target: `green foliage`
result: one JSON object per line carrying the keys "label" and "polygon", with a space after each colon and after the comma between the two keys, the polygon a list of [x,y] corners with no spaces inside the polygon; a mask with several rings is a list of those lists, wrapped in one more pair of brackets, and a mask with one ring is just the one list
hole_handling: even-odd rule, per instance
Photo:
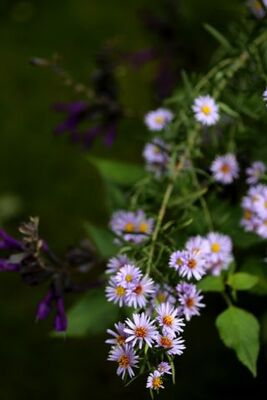
{"label": "green foliage", "polygon": [[116,254],[117,250],[117,248],[114,243],[114,236],[106,229],[100,228],[93,225],[89,223],[85,223],[85,228],[96,247],[96,248],[100,255],[104,258],[108,258]]}
{"label": "green foliage", "polygon": [[259,349],[259,324],[256,318],[251,313],[231,305],[230,307],[216,318],[216,325],[219,331],[220,336],[225,345],[235,351],[238,358],[251,372],[255,377],[257,369],[256,366]]}
{"label": "green foliage", "polygon": [[206,276],[197,284],[198,288],[204,292],[223,292],[224,290],[224,284],[222,276]]}
{"label": "green foliage", "polygon": [[242,272],[245,272],[251,274],[258,277],[258,281],[255,286],[254,285],[251,289],[251,293],[252,292],[259,295],[266,295],[267,293],[267,269],[266,262],[264,262],[264,260],[259,259],[255,257],[248,257],[242,266]]}
{"label": "green foliage", "polygon": [[[105,332],[105,330],[115,322],[118,317],[118,307],[106,301],[103,290],[91,290],[78,301],[68,312],[68,326],[67,335],[70,337],[83,337],[89,334],[96,334]],[[53,334],[53,336],[62,336],[62,334]]]}
{"label": "green foliage", "polygon": [[248,290],[252,288],[256,285],[259,280],[258,276],[253,275],[243,272],[239,272],[229,276],[227,283],[235,290]]}
{"label": "green foliage", "polygon": [[111,181],[117,184],[125,186],[129,186],[133,185],[136,181],[140,180],[145,175],[144,168],[141,166],[134,164],[121,162],[121,161],[110,160],[98,158],[89,155],[88,159],[96,168],[104,180]]}
{"label": "green foliage", "polygon": [[223,35],[216,29],[212,26],[208,24],[204,24],[204,28],[217,40],[219,44],[221,44],[224,48],[228,50],[232,50],[233,49],[230,43],[224,35]]}

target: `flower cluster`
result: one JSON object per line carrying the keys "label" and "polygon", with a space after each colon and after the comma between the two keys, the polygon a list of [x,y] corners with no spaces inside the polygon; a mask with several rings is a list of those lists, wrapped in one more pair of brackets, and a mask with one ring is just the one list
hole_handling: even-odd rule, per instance
{"label": "flower cluster", "polygon": [[119,240],[122,239],[127,242],[140,243],[142,242],[152,233],[154,222],[152,218],[147,218],[145,214],[142,210],[138,210],[134,212],[119,210],[113,214],[110,223],[110,227],[113,232],[117,235]]}
{"label": "flower cluster", "polygon": [[[116,303],[121,307],[126,306],[137,308],[145,307],[149,296],[155,291],[154,284],[153,280],[147,275],[143,275],[139,268],[132,264],[125,264],[114,274],[112,274],[109,280],[108,285],[106,288],[106,292],[107,300]],[[121,255],[117,258],[113,258],[110,263],[116,264],[116,259],[119,265]],[[110,271],[110,268],[107,269]]]}
{"label": "flower cluster", "polygon": [[219,275],[221,271],[228,268],[233,259],[232,250],[232,242],[229,236],[214,232],[211,232],[205,237],[198,236],[190,238],[185,245],[185,249],[176,251],[171,254],[169,263],[169,267],[173,268],[176,270],[180,277],[185,278],[189,280],[193,278],[197,280],[201,279],[205,274],[210,273],[213,275]]}
{"label": "flower cluster", "polygon": [[267,0],[248,0],[247,4],[253,14],[256,18],[260,19],[264,18],[266,14],[267,4]]}
{"label": "flower cluster", "polygon": [[167,167],[170,157],[170,147],[166,143],[166,142],[159,138],[154,138],[153,140],[145,145],[143,152],[143,156],[145,160],[146,164],[146,168],[148,172],[154,173],[156,177],[160,177],[167,171]]}
{"label": "flower cluster", "polygon": [[258,185],[250,187],[246,195],[242,200],[243,216],[241,220],[241,224],[246,231],[254,232],[263,238],[267,238],[267,186],[262,184],[258,184]]}

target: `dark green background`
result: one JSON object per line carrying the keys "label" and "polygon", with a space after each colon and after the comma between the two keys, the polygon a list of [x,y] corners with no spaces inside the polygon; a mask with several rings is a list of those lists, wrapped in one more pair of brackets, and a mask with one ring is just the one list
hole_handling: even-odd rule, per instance
{"label": "dark green background", "polygon": [[[30,66],[28,62],[31,56],[49,57],[57,51],[64,57],[64,65],[77,79],[87,83],[94,67],[95,54],[109,39],[115,40],[121,49],[133,50],[150,46],[156,39],[143,30],[137,16],[137,10],[144,6],[160,14],[164,12],[164,1],[138,0],[84,0],[8,1],[1,0],[0,7],[0,84],[1,92],[0,115],[0,209],[1,215],[9,215],[9,199],[1,207],[1,198],[15,198],[20,207],[10,218],[2,218],[4,227],[14,233],[16,225],[29,215],[40,215],[42,236],[60,252],[67,246],[76,242],[84,236],[83,221],[88,221],[101,225],[107,222],[108,217],[101,179],[87,161],[84,153],[70,143],[66,137],[55,138],[52,132],[55,125],[62,117],[51,112],[51,105],[54,101],[75,99],[74,95],[50,73]],[[103,345],[104,337],[90,337],[80,340],[59,340],[48,338],[51,322],[35,324],[34,319],[36,305],[46,288],[29,288],[24,286],[16,275],[0,274],[0,399],[41,399],[56,398],[60,400],[89,399],[125,399],[148,398],[148,393],[143,390],[142,383],[133,385],[125,391],[114,372],[114,366],[106,363],[107,348]],[[204,311],[202,318],[193,320],[186,332],[188,350],[179,360],[177,367],[177,385],[167,390],[163,397],[170,399],[234,399],[258,398],[256,393],[264,383],[264,362],[261,356],[259,379],[253,380],[250,375],[236,360],[232,353],[224,348],[218,339],[213,320],[223,306],[210,295],[208,309]],[[241,10],[242,1],[181,0],[179,17],[177,24],[186,52],[179,55],[185,68],[199,71],[207,69],[210,56],[217,43],[203,31],[202,23],[208,22],[225,32],[230,21],[237,19]],[[153,68],[136,71],[130,68],[121,68],[120,81],[123,102],[141,116],[147,110],[157,105],[150,90]],[[141,160],[140,153],[146,133],[141,120],[127,121],[121,124],[118,137],[112,150],[104,149],[100,140],[91,152],[95,155],[126,160]]]}

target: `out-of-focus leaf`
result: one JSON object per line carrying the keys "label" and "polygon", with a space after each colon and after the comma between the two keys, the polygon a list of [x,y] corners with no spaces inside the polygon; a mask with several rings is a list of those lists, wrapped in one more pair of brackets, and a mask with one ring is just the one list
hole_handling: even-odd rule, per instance
{"label": "out-of-focus leaf", "polygon": [[[86,335],[102,333],[115,322],[118,317],[118,307],[106,301],[103,290],[92,290],[79,300],[67,313],[68,319],[68,325],[67,336],[72,337],[82,337]],[[62,336],[62,334],[55,333],[53,336]]]}
{"label": "out-of-focus leaf", "polygon": [[252,292],[259,295],[266,295],[267,293],[267,266],[266,262],[263,261],[265,260],[260,260],[257,258],[248,258],[244,264],[241,267],[242,272],[244,272],[252,274],[257,277],[258,277],[258,282],[249,290]]}
{"label": "out-of-focus leaf", "polygon": [[206,276],[197,284],[198,288],[204,292],[223,292],[224,290],[224,284],[223,280],[221,276]]}
{"label": "out-of-focus leaf", "polygon": [[143,167],[135,164],[129,163],[124,163],[119,161],[103,159],[90,156],[88,159],[97,169],[103,178],[118,184],[127,186],[133,184],[140,179],[144,177],[145,171]]}
{"label": "out-of-focus leaf", "polygon": [[259,324],[256,318],[250,313],[242,309],[230,305],[230,307],[216,318],[216,325],[219,331],[220,336],[225,345],[235,351],[238,358],[251,372],[256,377],[256,364],[259,351]]}
{"label": "out-of-focus leaf", "polygon": [[85,228],[96,247],[100,255],[104,258],[108,258],[116,254],[117,252],[117,248],[115,244],[114,243],[114,236],[106,229],[100,228],[93,225],[89,223],[85,223]]}
{"label": "out-of-focus leaf", "polygon": [[220,110],[224,112],[226,114],[234,118],[240,117],[239,116],[239,114],[228,105],[224,103],[220,102],[219,104]]}
{"label": "out-of-focus leaf", "polygon": [[228,50],[232,50],[232,47],[229,41],[218,31],[215,28],[208,24],[204,24],[204,28],[219,42],[222,46]]}
{"label": "out-of-focus leaf", "polygon": [[248,273],[243,272],[239,272],[232,275],[230,275],[227,282],[233,289],[238,290],[248,290],[255,286],[259,280],[260,279],[256,276]]}
{"label": "out-of-focus leaf", "polygon": [[0,200],[0,221],[10,218],[17,214],[20,208],[20,203],[19,199],[15,196],[10,194],[4,194],[6,195],[1,195]]}

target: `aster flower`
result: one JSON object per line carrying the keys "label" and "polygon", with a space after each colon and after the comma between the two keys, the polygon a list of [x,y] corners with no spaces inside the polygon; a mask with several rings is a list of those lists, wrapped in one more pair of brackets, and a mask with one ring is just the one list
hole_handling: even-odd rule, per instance
{"label": "aster flower", "polygon": [[154,281],[147,275],[146,275],[140,279],[136,284],[135,286],[132,286],[127,290],[126,295],[125,304],[131,307],[131,306],[135,308],[139,307],[140,308],[144,307],[146,305],[148,296],[153,294],[155,290],[154,283]]}
{"label": "aster flower", "polygon": [[112,329],[107,329],[107,333],[111,335],[113,337],[111,338],[106,340],[105,343],[113,345],[117,345],[121,346],[125,344],[127,336],[127,335],[124,330],[126,326],[124,323],[119,322],[114,324],[116,331],[110,330]]}
{"label": "aster flower", "polygon": [[127,264],[131,264],[131,262],[127,256],[122,254],[115,257],[112,257],[108,262],[107,266],[106,273],[112,274],[113,273],[117,273],[121,268]]}
{"label": "aster flower", "polygon": [[121,237],[126,241],[137,243],[141,243],[143,241],[150,235],[153,229],[154,222],[152,218],[147,218],[142,210],[138,210],[134,212],[129,212],[121,210],[113,213],[110,223],[111,230],[116,234]]}
{"label": "aster flower", "polygon": [[159,371],[155,370],[155,371],[150,373],[147,380],[146,388],[152,389],[155,390],[159,390],[160,388],[164,389],[162,377],[162,375]]}
{"label": "aster flower", "polygon": [[155,284],[154,288],[155,288],[152,299],[151,299],[153,310],[154,308],[154,307],[167,302],[172,305],[176,302],[176,300],[174,296],[173,297],[172,289],[169,285],[165,284],[164,283],[161,287],[159,284]]}
{"label": "aster flower", "polygon": [[175,336],[177,332],[178,333],[182,332],[184,324],[183,319],[179,318],[177,318],[178,312],[178,310],[168,303],[164,303],[157,307],[156,311],[158,315],[156,319],[161,327],[164,334],[167,334],[171,336]]}
{"label": "aster flower", "polygon": [[157,371],[162,375],[166,374],[170,374],[171,376],[172,372],[172,369],[170,364],[166,362],[164,362],[164,361],[160,363],[157,367]]}
{"label": "aster flower", "polygon": [[146,144],[143,151],[143,156],[146,162],[146,168],[149,172],[153,172],[157,178],[166,172],[168,161],[169,163],[169,147],[162,139],[158,138],[154,138],[151,142]]}
{"label": "aster flower", "polygon": [[261,177],[266,171],[266,167],[264,163],[260,161],[256,161],[252,163],[251,166],[246,169],[247,178],[246,181],[249,185],[252,185],[258,183],[258,182]]}
{"label": "aster flower", "polygon": [[172,112],[170,110],[162,108],[153,111],[151,111],[145,115],[145,123],[149,130],[154,131],[160,131],[166,127],[171,121],[174,117]]}
{"label": "aster flower", "polygon": [[215,232],[211,232],[207,235],[207,239],[209,246],[209,251],[207,255],[207,258],[210,263],[216,262],[223,260],[227,257],[232,254],[232,241],[230,237],[226,235]]}
{"label": "aster flower", "polygon": [[124,378],[126,373],[128,374],[131,379],[135,374],[133,370],[133,368],[137,368],[138,358],[135,351],[134,350],[129,344],[126,344],[122,346],[114,346],[111,350],[109,354],[108,359],[110,361],[114,361],[118,362],[119,365],[117,371],[117,375],[122,377],[123,380]]}
{"label": "aster flower", "polygon": [[164,334],[162,335],[158,334],[157,339],[157,343],[156,347],[162,347],[168,351],[166,352],[170,355],[180,355],[182,354],[184,349],[185,349],[184,340],[180,337],[173,337],[173,335],[168,334]]}
{"label": "aster flower", "polygon": [[222,183],[223,184],[231,184],[238,176],[239,172],[239,168],[235,155],[230,153],[222,156],[217,156],[213,162],[210,168],[214,179],[218,182]]}
{"label": "aster flower", "polygon": [[178,294],[179,304],[180,302],[179,312],[185,316],[186,321],[188,321],[193,317],[191,316],[200,315],[199,309],[205,306],[202,302],[201,302],[203,298],[196,286],[192,284],[191,285],[187,284],[183,289],[187,289],[182,292],[181,290],[181,286],[177,289],[179,289]]}
{"label": "aster flower", "polygon": [[267,102],[267,88],[266,88],[263,93],[263,100],[266,104]]}
{"label": "aster flower", "polygon": [[112,277],[109,281],[108,285],[105,290],[106,292],[106,297],[109,302],[112,302],[116,304],[118,303],[119,307],[121,307],[124,305],[126,294],[126,288],[119,284],[115,281],[114,277]]}
{"label": "aster flower", "polygon": [[266,0],[261,1],[259,0],[248,0],[247,2],[248,6],[253,14],[256,18],[260,19],[264,18],[266,14],[266,10],[265,8],[267,5]]}
{"label": "aster flower", "polygon": [[130,336],[126,340],[127,343],[130,342],[132,346],[139,345],[140,350],[145,343],[150,347],[151,347],[157,335],[157,331],[153,321],[144,313],[139,314],[132,314],[133,322],[129,317],[126,321],[126,325],[125,332]]}
{"label": "aster flower", "polygon": [[267,236],[267,232],[266,228],[267,224],[267,185],[258,184],[258,185],[250,187],[246,196],[242,200],[241,205],[243,209],[243,217],[241,220],[241,224],[246,231],[254,232],[265,239]]}
{"label": "aster flower", "polygon": [[127,264],[121,268],[114,278],[116,282],[126,288],[136,287],[137,284],[142,276],[142,273],[140,269],[135,266],[130,264]]}
{"label": "aster flower", "polygon": [[211,126],[217,123],[219,119],[219,111],[218,106],[215,101],[211,96],[207,95],[208,96],[200,96],[195,99],[192,108],[194,112],[195,116],[195,119],[203,125]]}
{"label": "aster flower", "polygon": [[182,263],[178,271],[181,277],[186,277],[187,279],[196,278],[194,279],[199,280],[203,277],[202,276],[206,274],[205,261],[204,256],[199,253],[192,251],[185,251],[183,256]]}
{"label": "aster flower", "polygon": [[203,237],[199,235],[196,236],[192,237],[191,237],[188,239],[185,245],[185,249],[188,251],[193,252],[200,255],[205,256],[205,255],[209,250],[209,246],[206,238]]}
{"label": "aster flower", "polygon": [[171,254],[169,262],[169,266],[170,268],[174,268],[176,270],[180,270],[184,262],[184,258],[186,254],[186,251],[182,250],[183,251],[176,251]]}

